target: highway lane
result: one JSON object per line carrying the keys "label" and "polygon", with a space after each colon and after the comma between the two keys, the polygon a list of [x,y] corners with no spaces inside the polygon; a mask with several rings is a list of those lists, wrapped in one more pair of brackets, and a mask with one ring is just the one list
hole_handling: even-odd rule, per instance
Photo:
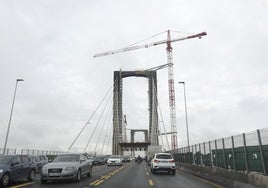
{"label": "highway lane", "polygon": [[10,186],[12,188],[18,188],[22,187],[29,188],[68,188],[116,188],[120,187],[125,188],[172,188],[176,187],[177,188],[223,188],[219,185],[213,184],[213,183],[184,173],[179,171],[177,171],[176,175],[172,175],[164,173],[152,174],[150,171],[150,167],[144,162],[140,164],[134,163],[127,163],[122,166],[118,167],[113,167],[105,165],[101,166],[97,166],[93,168],[93,172],[92,177],[86,177],[82,178],[80,182],[53,182],[46,184],[41,184],[38,175],[33,182],[28,182],[24,181],[18,182]]}
{"label": "highway lane", "polygon": [[121,167],[117,167],[117,166],[108,167],[105,165],[101,165],[103,166],[93,166],[93,170],[92,175],[91,177],[82,177],[80,182],[66,181],[50,182],[47,184],[41,184],[39,174],[37,174],[35,179],[31,182],[29,182],[25,180],[19,180],[9,186],[11,188],[19,188],[23,187],[32,188],[46,188],[50,187],[57,188],[79,188],[84,187],[82,188],[89,187],[90,187],[91,182],[93,182],[96,180],[101,178],[105,175]]}
{"label": "highway lane", "polygon": [[104,179],[96,185],[96,184],[91,185],[92,187],[101,188],[116,188],[120,187],[129,188],[168,188],[186,188],[184,187],[191,188],[222,188],[222,186],[213,183],[178,171],[176,175],[171,175],[166,173],[162,173],[152,174],[149,167],[144,162],[140,164],[132,163],[128,166],[124,167],[116,174],[111,177]]}

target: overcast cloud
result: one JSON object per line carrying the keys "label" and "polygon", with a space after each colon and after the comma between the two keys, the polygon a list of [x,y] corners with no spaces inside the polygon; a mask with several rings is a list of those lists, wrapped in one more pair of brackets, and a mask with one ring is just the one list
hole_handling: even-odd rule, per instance
{"label": "overcast cloud", "polygon": [[[167,0],[163,1],[121,0],[16,0],[0,0],[0,148],[3,148],[9,118],[16,79],[22,77],[25,81],[18,84],[17,93],[7,148],[45,149],[50,150],[66,150],[93,113],[113,83],[113,71],[146,69],[167,63],[165,45],[97,58],[92,58],[95,53],[121,48],[169,29],[176,32],[171,32],[173,39],[205,31],[209,34],[200,40],[195,39],[172,43],[173,51],[177,122],[179,146],[185,146],[186,142],[183,88],[177,82],[185,80],[187,98],[190,140],[191,144],[229,136],[268,127],[268,31],[268,0],[227,0],[223,1],[207,0]],[[124,114],[127,114],[128,128],[148,128],[148,87],[146,78],[124,78],[124,96],[123,100]],[[158,91],[159,101],[167,131],[170,131],[169,118],[167,69],[158,70]],[[100,109],[74,145],[73,150],[83,150],[101,113]],[[88,151],[93,151],[97,140],[98,135],[90,141]],[[102,130],[98,128],[95,135],[109,133],[108,126]],[[166,39],[166,34],[163,34],[146,42]],[[138,133],[137,140],[143,139]],[[101,144],[106,139],[102,135]]]}

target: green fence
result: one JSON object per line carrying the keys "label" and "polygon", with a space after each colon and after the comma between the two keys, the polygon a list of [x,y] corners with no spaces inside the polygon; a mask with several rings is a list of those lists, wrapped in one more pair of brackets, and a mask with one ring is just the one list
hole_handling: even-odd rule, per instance
{"label": "green fence", "polygon": [[179,148],[174,154],[174,158],[177,162],[181,162],[186,163],[197,165],[211,166],[243,171],[252,171],[261,172],[265,175],[267,175],[268,169],[268,128],[263,129],[259,130],[245,134],[244,132],[243,134],[206,142],[197,144],[187,147]]}

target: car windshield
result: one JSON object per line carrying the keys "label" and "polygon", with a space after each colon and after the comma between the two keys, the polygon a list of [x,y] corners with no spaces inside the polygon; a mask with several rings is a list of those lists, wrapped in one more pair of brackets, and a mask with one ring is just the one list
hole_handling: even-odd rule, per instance
{"label": "car windshield", "polygon": [[1,156],[0,157],[0,164],[9,164],[12,158],[12,156],[7,156],[3,155]]}
{"label": "car windshield", "polygon": [[117,156],[113,155],[115,156],[110,156],[110,158],[117,159],[121,157],[119,156]]}
{"label": "car windshield", "polygon": [[172,156],[170,155],[160,154],[155,157],[158,159],[172,159]]}
{"label": "car windshield", "polygon": [[54,160],[54,162],[78,162],[80,158],[80,156],[78,155],[61,155],[57,156]]}

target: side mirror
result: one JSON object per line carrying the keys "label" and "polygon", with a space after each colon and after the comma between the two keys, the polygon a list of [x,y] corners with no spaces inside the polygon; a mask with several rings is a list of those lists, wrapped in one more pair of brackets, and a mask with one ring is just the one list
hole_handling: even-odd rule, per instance
{"label": "side mirror", "polygon": [[12,162],[11,164],[11,168],[12,167],[19,164],[19,162],[17,160],[16,162]]}

